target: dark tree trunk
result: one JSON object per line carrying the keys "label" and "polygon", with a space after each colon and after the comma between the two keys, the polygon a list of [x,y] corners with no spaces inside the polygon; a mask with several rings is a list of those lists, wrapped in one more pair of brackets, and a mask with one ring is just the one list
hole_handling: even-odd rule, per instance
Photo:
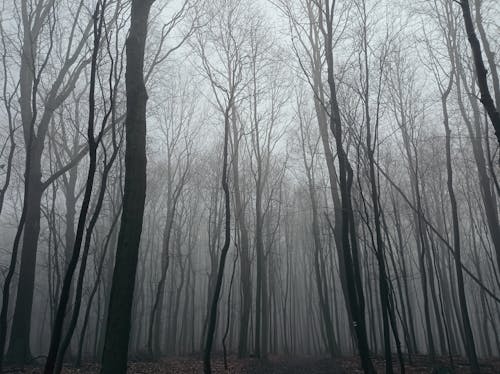
{"label": "dark tree trunk", "polygon": [[127,64],[126,69],[127,111],[125,122],[126,134],[125,169],[125,179],[122,216],[117,248],[109,305],[101,370],[101,374],[115,374],[126,373],[128,348],[130,333],[132,307],[139,248],[142,229],[146,189],[146,111],[147,95],[143,77],[144,57],[149,13],[153,0],[133,0],[131,7],[131,21],[129,34],[126,43]]}
{"label": "dark tree trunk", "polygon": [[233,132],[233,183],[235,207],[235,221],[239,231],[240,273],[241,300],[238,347],[238,358],[245,357],[248,353],[248,336],[250,317],[252,305],[251,274],[251,268],[250,249],[248,229],[246,224],[245,207],[240,189],[239,166],[239,145],[241,136],[238,130],[236,120],[236,110],[233,108],[233,114],[231,119]]}
{"label": "dark tree trunk", "polygon": [[[87,328],[90,317],[91,308],[93,304],[93,300],[98,290],[101,283],[102,274],[109,246],[110,246],[111,239],[115,234],[115,228],[120,214],[121,206],[120,208],[112,219],[111,225],[103,247],[102,254],[100,258],[99,263],[97,266],[97,271],[96,278],[88,299],[81,330],[78,342],[78,348],[75,362],[75,366],[78,367],[81,365],[83,350],[84,340],[87,332]],[[97,313],[97,321],[99,318],[101,313]],[[97,301],[98,307],[100,306],[100,300]]]}
{"label": "dark tree trunk", "polygon": [[222,177],[221,185],[224,193],[225,213],[225,230],[224,243],[221,250],[216,282],[212,296],[207,329],[206,338],[203,355],[204,373],[211,374],[211,354],[217,319],[217,312],[219,299],[221,291],[226,259],[229,248],[231,238],[230,215],[230,194],[227,175],[228,173],[228,154],[230,123],[230,113],[233,103],[231,98],[224,114],[224,139],[223,154]]}
{"label": "dark tree trunk", "polygon": [[446,138],[446,157],[447,179],[447,186],[451,205],[453,236],[453,240],[455,267],[462,322],[462,327],[464,331],[464,344],[467,356],[471,365],[472,373],[479,373],[480,371],[474,340],[467,304],[461,261],[461,245],[458,208],[453,185],[453,176],[451,150],[451,132],[449,124],[449,119],[447,105],[447,99],[452,88],[453,74],[450,74],[450,82],[447,90],[443,92],[441,99],[443,115],[443,123],[445,128]]}
{"label": "dark tree trunk", "polygon": [[[97,149],[101,140],[102,128],[97,139],[94,134],[95,108],[95,93],[99,47],[104,19],[105,0],[101,5],[100,1],[97,3],[93,17],[94,21],[94,40],[90,81],[88,127],[87,131],[89,154],[89,165],[84,195],[80,212],[76,234],[72,252],[67,265],[50,342],[50,345],[43,374],[52,374],[55,368],[56,360],[63,332],[65,318],[72,291],[72,286],[73,276],[79,260],[82,244],[84,237],[86,220],[92,195],[93,186],[97,165]],[[83,273],[85,268],[86,258],[90,244],[90,238],[87,238],[85,252],[81,265],[82,283],[83,281]],[[97,210],[92,220],[94,225],[97,220],[98,214]],[[93,227],[91,223],[87,232],[88,236],[91,235]],[[104,197],[104,192],[102,192],[100,201],[102,206],[102,200]],[[105,114],[105,118],[109,117],[110,112]],[[70,344],[68,339],[66,347]],[[64,357],[64,348],[62,354]],[[60,359],[62,365],[62,356]],[[74,323],[76,326],[76,319]]]}
{"label": "dark tree trunk", "polygon": [[467,35],[471,48],[475,66],[477,80],[481,96],[480,100],[484,107],[491,121],[498,142],[500,145],[500,114],[491,96],[488,85],[487,72],[482,56],[481,45],[476,35],[470,9],[469,0],[460,0],[460,6],[461,6]]}
{"label": "dark tree trunk", "polygon": [[341,201],[341,218],[340,223],[341,243],[343,254],[343,265],[346,270],[346,278],[348,299],[353,323],[353,328],[363,369],[367,373],[376,373],[370,355],[369,345],[367,340],[364,305],[364,297],[362,288],[355,228],[355,220],[351,197],[353,178],[353,172],[343,144],[343,133],[340,110],[337,99],[337,93],[334,75],[333,44],[333,20],[329,0],[325,0],[326,11],[320,8],[320,15],[325,17],[324,25],[322,18],[320,23],[326,27],[323,31],[328,74],[328,84],[330,91],[330,129],[333,135],[337,151],[339,168],[339,181]]}
{"label": "dark tree trunk", "polygon": [[34,151],[26,156],[31,159],[31,166],[29,170],[25,181],[28,185],[25,204],[27,205],[23,234],[19,279],[15,306],[8,352],[7,353],[7,359],[13,363],[25,363],[30,360],[31,356],[30,344],[31,316],[35,277],[36,257],[36,252],[40,227],[40,219],[41,213],[40,208],[42,193],[40,157],[39,158]]}
{"label": "dark tree trunk", "polygon": [[[22,211],[15,236],[13,246],[9,267],[4,282],[2,293],[2,306],[0,314],[0,372],[2,371],[7,334],[7,326],[8,310],[10,295],[10,286],[14,276],[20,242],[24,230],[26,236],[26,225],[28,221],[29,205],[27,202],[30,196],[31,174],[33,158],[28,156],[35,153],[33,148],[34,144],[34,132],[33,121],[29,127],[26,139],[27,156],[25,162],[26,170],[24,188],[24,198]],[[29,322],[21,326],[22,330],[19,334],[16,330],[12,330],[8,356],[10,361],[24,363],[30,354],[29,339]],[[14,345],[13,337],[18,338]],[[28,341],[22,338],[28,335]],[[31,319],[31,311],[28,318]],[[26,264],[26,256],[24,256]],[[16,310],[18,309],[16,302]]]}

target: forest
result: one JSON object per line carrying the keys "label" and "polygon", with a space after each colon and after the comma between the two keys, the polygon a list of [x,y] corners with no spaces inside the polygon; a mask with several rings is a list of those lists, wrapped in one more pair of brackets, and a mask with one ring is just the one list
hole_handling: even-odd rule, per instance
{"label": "forest", "polygon": [[0,373],[86,374],[165,373],[436,373],[500,373],[500,0],[1,0],[0,15]]}

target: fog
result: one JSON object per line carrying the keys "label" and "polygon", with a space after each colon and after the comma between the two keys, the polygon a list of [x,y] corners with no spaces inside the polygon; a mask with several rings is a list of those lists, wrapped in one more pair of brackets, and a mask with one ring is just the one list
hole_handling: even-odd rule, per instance
{"label": "fog", "polygon": [[148,372],[339,372],[392,373],[408,370],[497,373],[500,344],[500,230],[499,211],[500,79],[500,6],[496,0],[420,0],[412,3],[386,0],[174,0],[21,0],[0,5],[0,233],[0,284],[3,291],[0,318],[0,371],[41,369],[45,373],[71,372],[73,366],[90,373],[142,372],[138,365],[146,365]]}

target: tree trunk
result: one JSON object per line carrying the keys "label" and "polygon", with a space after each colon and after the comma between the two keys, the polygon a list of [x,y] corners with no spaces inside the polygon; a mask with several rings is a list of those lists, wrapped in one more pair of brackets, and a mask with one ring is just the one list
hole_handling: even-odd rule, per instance
{"label": "tree trunk", "polygon": [[341,217],[340,224],[341,244],[346,275],[347,291],[351,315],[359,353],[364,373],[376,373],[371,358],[367,339],[364,309],[364,300],[357,248],[354,217],[351,192],[352,192],[353,172],[343,144],[343,133],[340,110],[337,99],[337,93],[334,75],[333,44],[333,22],[329,0],[325,0],[326,11],[320,8],[320,17],[326,17],[324,26],[322,18],[320,23],[327,29],[323,31],[325,42],[325,51],[328,74],[328,84],[330,91],[330,129],[333,135],[337,151],[339,168],[339,179],[341,202]]}
{"label": "tree trunk", "polygon": [[233,137],[233,183],[235,207],[235,222],[239,230],[240,272],[241,301],[240,312],[239,334],[238,347],[238,358],[245,357],[248,353],[248,334],[252,302],[251,277],[251,267],[250,250],[248,230],[246,224],[246,219],[244,205],[240,188],[239,167],[239,152],[240,134],[237,127],[236,114],[236,110],[233,109],[232,121]]}
{"label": "tree trunk", "polygon": [[467,35],[472,52],[476,71],[477,82],[479,87],[481,96],[480,100],[484,107],[489,117],[495,133],[497,140],[500,146],[500,114],[498,110],[495,106],[495,104],[489,90],[487,78],[487,71],[482,56],[481,45],[476,35],[470,9],[469,0],[460,0],[460,6],[461,6]]}
{"label": "tree trunk", "polygon": [[227,175],[228,173],[228,149],[230,125],[230,113],[233,103],[232,96],[224,114],[224,140],[222,174],[222,188],[224,192],[225,212],[225,230],[224,243],[221,251],[216,282],[211,302],[206,338],[203,355],[204,373],[211,374],[211,354],[214,337],[217,318],[217,312],[219,299],[221,291],[226,259],[229,248],[231,238],[230,215],[230,194]]}
{"label": "tree trunk", "polygon": [[140,240],[142,228],[146,189],[146,109],[147,95],[143,77],[144,57],[149,11],[154,0],[132,0],[130,28],[126,43],[127,64],[126,69],[127,111],[125,122],[126,134],[125,167],[125,179],[122,216],[113,275],[102,362],[101,374],[125,374],[127,369],[127,359],[130,331],[132,306]]}
{"label": "tree trunk", "polygon": [[458,208],[453,185],[452,159],[451,156],[451,131],[449,125],[449,121],[447,105],[447,99],[452,87],[453,77],[453,73],[450,76],[450,83],[446,91],[442,95],[441,101],[444,120],[443,121],[446,135],[446,157],[447,179],[447,186],[451,205],[453,234],[453,244],[454,250],[455,268],[457,279],[457,283],[463,329],[465,334],[464,344],[471,367],[473,373],[479,373],[480,371],[469,314],[467,306],[467,302],[465,292],[465,288],[461,263],[461,244],[459,226]]}

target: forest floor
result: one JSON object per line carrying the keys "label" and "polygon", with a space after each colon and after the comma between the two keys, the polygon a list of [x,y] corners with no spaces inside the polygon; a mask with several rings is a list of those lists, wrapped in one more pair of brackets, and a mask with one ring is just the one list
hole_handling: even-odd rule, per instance
{"label": "forest floor", "polygon": [[[212,362],[213,373],[252,374],[336,374],[363,373],[358,357],[344,357],[337,359],[316,358],[308,357],[293,358],[281,356],[270,356],[267,360],[247,359],[240,360],[235,357],[228,357],[228,370],[225,370],[222,358],[215,358]],[[202,361],[196,358],[171,358],[153,362],[131,362],[127,373],[142,374],[195,374],[202,373]],[[470,367],[463,358],[454,357],[454,365],[452,371],[449,358],[441,358],[433,363],[425,356],[414,357],[412,365],[406,363],[406,374],[422,374],[426,373],[445,374],[452,373],[457,374],[470,373]],[[481,360],[481,373],[486,374],[500,374],[500,359]],[[65,367],[63,374],[95,374],[99,372],[97,364],[89,364],[79,368]],[[42,372],[42,367],[31,367],[26,369],[6,368],[5,373],[17,373],[38,374]],[[382,373],[386,370],[383,358],[375,358],[374,363],[378,373]],[[400,372],[398,362],[394,362],[395,374]]]}

